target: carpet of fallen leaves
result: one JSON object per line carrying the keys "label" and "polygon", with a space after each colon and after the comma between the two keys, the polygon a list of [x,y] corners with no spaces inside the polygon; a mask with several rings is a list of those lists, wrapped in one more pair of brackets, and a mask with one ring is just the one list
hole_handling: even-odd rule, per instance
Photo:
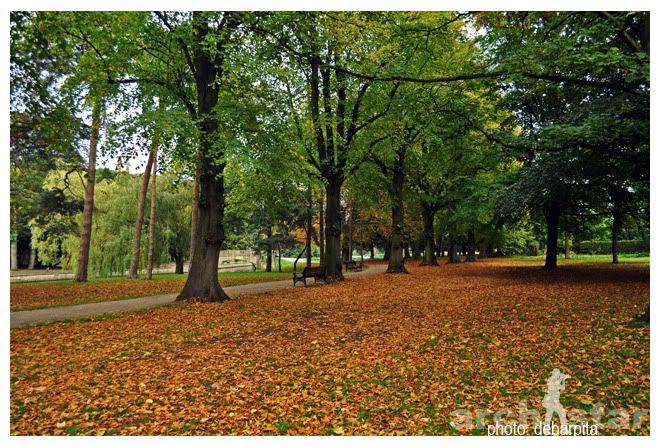
{"label": "carpet of fallen leaves", "polygon": [[56,324],[11,330],[11,434],[242,434],[484,434],[484,430],[455,428],[455,410],[520,410],[520,403],[543,414],[541,402],[550,372],[555,367],[572,376],[560,397],[566,411],[587,410],[599,402],[606,410],[601,433],[648,434],[648,417],[637,430],[608,428],[610,410],[626,411],[631,419],[636,408],[649,408],[649,327],[629,327],[632,316],[643,310],[649,298],[649,266],[592,264],[569,265],[550,273],[528,263],[495,260],[436,267],[409,267],[410,275],[382,275],[351,279],[342,283],[242,297],[227,303],[187,303],[98,321]]}
{"label": "carpet of fallen leaves", "polygon": [[[170,278],[160,278],[152,280],[138,279],[134,280],[124,279],[113,279],[80,283],[59,281],[52,283],[34,283],[12,284],[10,288],[10,302],[11,310],[19,310],[107,301],[178,292],[182,289],[186,280],[185,276]],[[221,283],[224,287],[259,282],[284,280],[290,278],[290,274],[270,273],[225,273],[220,276]]]}

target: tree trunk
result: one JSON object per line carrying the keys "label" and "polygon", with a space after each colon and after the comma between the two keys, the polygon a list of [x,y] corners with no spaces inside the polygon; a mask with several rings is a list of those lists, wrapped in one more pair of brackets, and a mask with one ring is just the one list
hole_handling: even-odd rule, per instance
{"label": "tree trunk", "polygon": [[408,273],[405,267],[404,254],[404,215],[403,192],[404,180],[403,161],[403,157],[399,156],[393,169],[392,176],[392,196],[391,231],[391,247],[387,273]]}
{"label": "tree trunk", "polygon": [[326,222],[325,227],[326,237],[325,256],[326,278],[329,281],[339,280],[343,279],[341,264],[341,220],[340,200],[341,180],[334,178],[326,184]]}
{"label": "tree trunk", "polygon": [[342,236],[341,253],[341,257],[342,265],[350,260],[349,250],[350,241],[349,243],[348,219],[348,209],[347,209],[342,219]]}
{"label": "tree trunk", "polygon": [[11,240],[10,251],[10,268],[13,270],[18,269],[18,241],[14,240],[12,242]]}
{"label": "tree trunk", "polygon": [[30,248],[29,255],[29,260],[28,269],[33,269],[35,268],[36,258],[37,258],[36,249]]}
{"label": "tree trunk", "polygon": [[544,269],[551,270],[557,268],[557,252],[558,236],[560,212],[561,210],[559,201],[551,200],[549,204],[545,208],[544,212],[546,220],[548,233],[546,258],[545,262]]}
{"label": "tree trunk", "polygon": [[88,269],[89,255],[91,240],[95,182],[96,172],[96,154],[99,137],[102,108],[101,100],[97,99],[93,104],[88,166],[88,177],[85,189],[82,230],[80,241],[80,249],[74,282],[86,282],[88,278]]}
{"label": "tree trunk", "polygon": [[195,11],[192,18],[193,50],[192,61],[197,97],[197,107],[193,116],[199,131],[199,148],[198,152],[199,176],[198,224],[193,243],[194,249],[186,284],[176,300],[183,300],[195,297],[203,298],[209,301],[222,301],[230,299],[221,287],[218,280],[219,253],[225,238],[224,219],[225,198],[224,173],[225,163],[223,150],[218,143],[220,139],[216,134],[219,126],[216,108],[219,96],[219,86],[224,71],[217,54],[222,54],[233,29],[238,25],[231,13],[225,13],[224,22],[229,21],[223,34],[215,34],[220,39],[213,46],[209,46],[207,37],[211,30],[205,13]]}
{"label": "tree trunk", "polygon": [[618,242],[620,235],[621,226],[622,226],[623,215],[618,212],[613,213],[612,230],[611,240],[612,254],[612,264],[619,264],[618,255]]}
{"label": "tree trunk", "polygon": [[196,169],[196,176],[194,181],[193,192],[193,199],[191,217],[191,241],[189,253],[189,259],[192,260],[194,256],[194,249],[195,245],[194,241],[196,240],[199,223],[199,210],[198,206],[200,193],[200,189],[199,178],[200,174],[199,165]]}
{"label": "tree trunk", "polygon": [[281,273],[282,271],[281,258],[282,260],[281,252],[281,248],[278,244],[278,272]]}
{"label": "tree trunk", "polygon": [[458,249],[458,244],[456,243],[456,239],[454,235],[455,234],[450,233],[449,238],[448,259],[448,263],[452,264],[455,263],[459,263],[460,261],[457,251]]}
{"label": "tree trunk", "polygon": [[384,252],[384,259],[385,261],[389,261],[391,256],[391,246],[392,248],[391,241],[391,237],[388,237],[385,243]]}
{"label": "tree trunk", "polygon": [[271,240],[272,240],[272,227],[270,226],[268,227],[267,236],[268,240],[267,247],[266,271],[267,272],[271,272],[272,270],[272,256],[273,248]]}
{"label": "tree trunk", "polygon": [[468,230],[467,241],[467,256],[466,261],[471,262],[472,262],[476,261],[476,246],[475,237],[473,229]]}
{"label": "tree trunk", "polygon": [[485,242],[481,242],[479,245],[479,256],[477,256],[481,259],[482,258],[486,258],[487,255],[486,250],[486,244]]}
{"label": "tree trunk", "polygon": [[183,274],[184,272],[184,260],[183,256],[178,256],[175,260],[175,274]]}
{"label": "tree trunk", "polygon": [[348,226],[348,259],[350,262],[353,258],[353,225],[354,211],[352,203],[349,203]]}
{"label": "tree trunk", "polygon": [[319,201],[319,245],[320,265],[325,265],[325,238],[326,236],[324,228],[325,223],[324,218],[324,203],[323,196]]}
{"label": "tree trunk", "polygon": [[569,234],[566,232],[565,231],[564,238],[564,258],[566,259],[570,259],[570,245]]}
{"label": "tree trunk", "polygon": [[311,183],[308,187],[308,202],[306,220],[306,266],[311,268],[312,260],[312,235],[313,231],[312,216],[312,190]]}
{"label": "tree trunk", "polygon": [[443,245],[444,241],[443,235],[444,234],[440,233],[437,238],[437,242],[436,255],[438,257],[443,257],[444,255],[444,249]]}
{"label": "tree trunk", "polygon": [[154,153],[158,143],[155,137],[152,142],[152,146],[148,156],[142,180],[141,188],[138,196],[137,215],[134,230],[132,245],[132,252],[131,261],[127,277],[134,280],[138,277],[141,243],[141,237],[144,215],[144,211],[147,193],[149,185],[149,180],[151,175]]}
{"label": "tree trunk", "polygon": [[422,203],[422,216],[423,226],[424,248],[424,254],[421,265],[426,266],[436,266],[438,265],[435,253],[435,234],[433,226],[435,213],[433,208],[426,203]]}
{"label": "tree trunk", "polygon": [[148,258],[145,278],[151,281],[153,272],[154,260],[155,230],[156,194],[157,172],[157,146],[154,150],[153,169],[152,179],[151,200],[149,231],[149,237]]}
{"label": "tree trunk", "polygon": [[370,258],[372,261],[375,257],[375,249],[373,244],[371,244],[370,247]]}

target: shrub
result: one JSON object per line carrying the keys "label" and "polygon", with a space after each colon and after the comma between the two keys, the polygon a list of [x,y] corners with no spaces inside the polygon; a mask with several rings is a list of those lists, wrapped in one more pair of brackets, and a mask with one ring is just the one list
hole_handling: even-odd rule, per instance
{"label": "shrub", "polygon": [[[574,249],[576,253],[583,254],[611,254],[611,240],[598,240],[596,241],[582,241],[574,244]],[[650,250],[650,245],[648,240],[618,240],[618,253],[648,253]]]}

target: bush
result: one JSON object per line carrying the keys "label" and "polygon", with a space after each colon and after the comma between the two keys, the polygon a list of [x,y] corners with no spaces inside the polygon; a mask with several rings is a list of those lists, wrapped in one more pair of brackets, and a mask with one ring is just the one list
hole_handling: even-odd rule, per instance
{"label": "bush", "polygon": [[[574,245],[575,252],[581,254],[611,254],[611,240],[599,241],[586,241],[576,242]],[[618,240],[618,253],[648,253],[650,250],[650,246],[649,241],[641,240]]]}

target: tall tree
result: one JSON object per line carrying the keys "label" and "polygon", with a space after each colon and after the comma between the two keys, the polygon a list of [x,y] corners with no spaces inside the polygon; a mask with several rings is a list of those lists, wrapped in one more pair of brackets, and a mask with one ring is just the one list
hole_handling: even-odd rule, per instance
{"label": "tall tree", "polygon": [[88,279],[88,271],[89,255],[92,233],[92,224],[94,205],[94,194],[96,179],[96,156],[101,124],[101,116],[103,107],[101,98],[95,98],[92,108],[92,118],[90,134],[88,160],[87,179],[85,191],[82,227],[79,253],[76,273],[74,279],[77,282],[86,282]]}
{"label": "tall tree", "polygon": [[137,214],[132,245],[132,253],[131,262],[127,276],[133,279],[137,278],[140,258],[140,246],[143,222],[144,218],[144,211],[148,189],[155,153],[157,146],[157,142],[154,138],[152,142],[152,146],[148,156],[142,180],[141,188],[138,197]]}

